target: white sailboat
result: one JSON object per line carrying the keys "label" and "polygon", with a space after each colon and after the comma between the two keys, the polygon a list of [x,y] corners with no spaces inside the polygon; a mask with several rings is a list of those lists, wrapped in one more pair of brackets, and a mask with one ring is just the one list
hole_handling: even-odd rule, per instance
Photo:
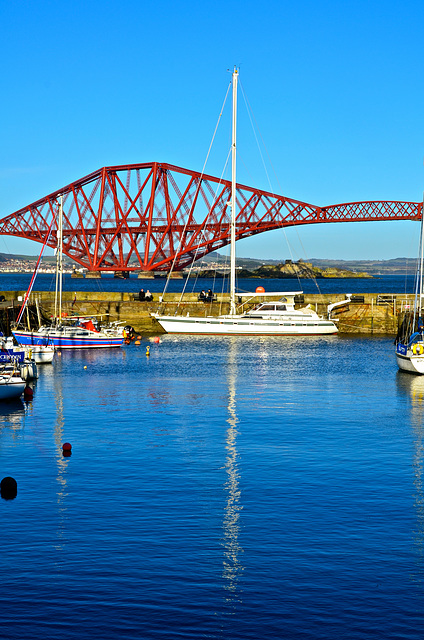
{"label": "white sailboat", "polygon": [[23,393],[26,386],[26,382],[21,378],[20,374],[16,372],[12,374],[7,372],[4,373],[0,370],[0,400],[10,400],[19,397]]}
{"label": "white sailboat", "polygon": [[424,374],[424,327],[422,314],[423,304],[424,239],[424,200],[423,199],[418,269],[417,272],[417,283],[414,304],[412,312],[406,312],[395,341],[395,351],[396,359],[399,369],[415,374]]}
{"label": "white sailboat", "polygon": [[237,314],[236,299],[242,297],[255,297],[256,293],[240,294],[235,291],[236,258],[235,246],[236,238],[236,150],[238,69],[235,68],[232,75],[232,178],[230,207],[231,211],[230,240],[230,311],[229,315],[211,316],[166,315],[159,313],[151,314],[166,332],[176,334],[237,335],[324,335],[335,334],[338,330],[334,322],[329,319],[324,319],[308,307],[295,309],[294,297],[303,292],[274,292],[266,294],[261,292],[260,297],[271,297],[282,296],[278,302],[263,302],[253,309],[245,313]]}

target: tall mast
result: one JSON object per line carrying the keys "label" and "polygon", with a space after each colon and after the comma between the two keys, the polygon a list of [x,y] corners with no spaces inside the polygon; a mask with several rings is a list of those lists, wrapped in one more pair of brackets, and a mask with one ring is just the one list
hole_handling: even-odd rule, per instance
{"label": "tall mast", "polygon": [[56,268],[55,306],[55,319],[56,325],[60,323],[62,315],[62,301],[63,257],[63,196],[61,195],[59,199],[58,225],[57,236]]}
{"label": "tall mast", "polygon": [[423,269],[424,247],[424,193],[423,196],[422,215],[421,222],[421,226],[420,249],[420,262],[419,285],[419,295],[418,314],[421,315],[422,304],[423,292]]}
{"label": "tall mast", "polygon": [[236,315],[235,287],[235,281],[236,259],[235,249],[236,225],[236,136],[237,114],[237,92],[238,70],[235,66],[232,76],[233,90],[232,121],[232,182],[231,205],[230,249],[230,315]]}

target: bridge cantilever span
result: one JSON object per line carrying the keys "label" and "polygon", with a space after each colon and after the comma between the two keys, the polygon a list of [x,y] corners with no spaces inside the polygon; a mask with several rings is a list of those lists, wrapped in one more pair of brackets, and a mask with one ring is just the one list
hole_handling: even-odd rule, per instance
{"label": "bridge cantilever span", "polygon": [[[0,220],[0,234],[11,235],[44,243],[51,226],[53,231],[48,241],[49,246],[56,247],[57,216],[59,196],[63,195],[63,250],[74,262],[90,270],[101,271],[168,271],[174,263],[175,270],[180,270],[199,258],[228,244],[230,239],[230,211],[229,206],[231,182],[164,163],[150,163],[105,167],[74,182]],[[250,187],[237,184],[237,201],[236,240],[267,231],[297,225],[336,222],[395,220],[420,220],[422,204],[410,202],[357,202],[320,207]]]}

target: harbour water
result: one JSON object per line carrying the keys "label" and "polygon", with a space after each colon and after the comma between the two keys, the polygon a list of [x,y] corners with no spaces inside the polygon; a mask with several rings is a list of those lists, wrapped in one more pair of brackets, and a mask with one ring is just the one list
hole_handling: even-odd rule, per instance
{"label": "harbour water", "polygon": [[[297,291],[302,290],[307,294],[356,293],[414,293],[414,273],[406,275],[387,275],[370,278],[330,278],[314,280],[289,278],[285,279],[238,279],[238,291],[254,291],[258,285],[264,286],[267,291]],[[141,288],[148,289],[153,293],[162,293],[165,283],[164,279],[143,280],[132,277],[128,279],[117,279],[110,276],[104,276],[100,279],[72,278],[70,274],[65,274],[63,281],[63,291],[119,292],[120,291],[137,293]],[[187,284],[184,279],[170,280],[166,291],[174,293],[181,292],[184,286],[186,292],[206,290],[210,288],[217,293],[228,291],[228,278],[206,279],[200,279],[190,278]],[[26,291],[30,283],[32,274],[8,273],[0,273],[0,291]],[[39,291],[55,291],[55,274],[38,274],[34,290]]]}
{"label": "harbour water", "polygon": [[[41,367],[32,402],[0,405],[0,474],[16,478],[19,492],[14,500],[0,500],[1,543],[0,630],[4,640],[97,638],[126,640],[163,638],[231,640],[262,639],[420,639],[424,631],[424,378],[397,372],[390,338],[223,338],[163,336],[160,344],[145,342],[115,350],[57,354],[54,364]],[[68,440],[72,445],[72,457],[62,457],[61,445]]]}

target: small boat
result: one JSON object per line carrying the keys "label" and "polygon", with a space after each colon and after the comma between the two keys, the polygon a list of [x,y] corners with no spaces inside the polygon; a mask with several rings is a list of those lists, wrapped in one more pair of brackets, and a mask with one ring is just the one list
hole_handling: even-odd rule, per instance
{"label": "small boat", "polygon": [[0,400],[7,400],[19,397],[24,391],[26,383],[20,375],[17,368],[13,367],[11,371],[6,370],[3,366],[0,370]]}
{"label": "small boat", "polygon": [[423,258],[424,246],[424,203],[423,201],[422,212],[420,242],[419,256],[416,283],[416,288],[413,309],[405,312],[404,317],[395,340],[395,352],[397,364],[400,370],[415,374],[424,374],[424,323],[422,314],[423,304],[423,274],[424,262]]}
{"label": "small boat", "polygon": [[53,345],[32,345],[25,348],[25,353],[28,358],[33,360],[37,364],[45,364],[52,363],[55,353],[55,349]]}
{"label": "small boat", "polygon": [[32,361],[36,364],[52,363],[55,351],[53,345],[34,345],[24,346],[20,345],[16,346],[13,340],[13,336],[6,338],[0,336],[1,341],[0,362],[9,362],[9,357],[13,357],[16,360],[21,363],[25,361]]}
{"label": "small boat", "polygon": [[[334,322],[330,319],[324,319],[309,308],[295,309],[294,299],[297,294],[302,292],[278,294],[274,292],[267,295],[274,297],[281,295],[281,299],[277,302],[264,302],[251,311],[244,313],[237,313],[236,299],[248,296],[254,297],[259,294],[244,294],[236,293],[235,286],[236,263],[235,256],[236,202],[236,138],[238,70],[234,69],[232,76],[233,93],[232,144],[232,170],[231,199],[228,203],[231,210],[230,241],[230,311],[229,315],[211,316],[167,315],[159,313],[151,314],[166,332],[176,334],[239,335],[323,335],[336,334],[338,330]],[[266,295],[261,292],[260,297]]]}
{"label": "small boat", "polygon": [[30,352],[26,350],[14,345],[12,336],[6,339],[0,334],[0,372],[3,374],[10,374],[11,372],[18,371],[20,376],[25,381],[38,378],[38,374],[37,365]]}

